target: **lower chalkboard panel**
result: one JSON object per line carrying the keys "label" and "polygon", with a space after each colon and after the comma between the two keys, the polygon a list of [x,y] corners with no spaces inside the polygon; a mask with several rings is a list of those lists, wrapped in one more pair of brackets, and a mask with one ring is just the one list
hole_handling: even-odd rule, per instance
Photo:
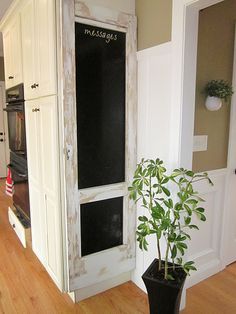
{"label": "lower chalkboard panel", "polygon": [[123,243],[123,197],[118,197],[120,198],[115,198],[106,200],[89,203],[81,205],[81,234],[82,256],[88,255],[97,252],[117,246],[122,245]]}

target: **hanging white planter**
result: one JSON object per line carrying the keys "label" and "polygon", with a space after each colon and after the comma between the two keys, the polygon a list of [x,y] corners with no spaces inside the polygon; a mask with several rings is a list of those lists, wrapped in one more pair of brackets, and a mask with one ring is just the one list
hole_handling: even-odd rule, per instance
{"label": "hanging white planter", "polygon": [[220,109],[222,105],[222,99],[217,97],[211,96],[207,96],[205,103],[206,108],[210,111],[215,111]]}

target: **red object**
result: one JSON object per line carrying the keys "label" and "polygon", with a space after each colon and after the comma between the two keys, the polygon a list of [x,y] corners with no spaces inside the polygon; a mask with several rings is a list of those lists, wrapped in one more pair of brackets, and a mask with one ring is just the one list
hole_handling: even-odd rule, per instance
{"label": "red object", "polygon": [[14,193],[14,180],[13,182],[12,177],[10,169],[8,167],[8,172],[6,180],[6,189],[5,193],[9,196],[12,197]]}

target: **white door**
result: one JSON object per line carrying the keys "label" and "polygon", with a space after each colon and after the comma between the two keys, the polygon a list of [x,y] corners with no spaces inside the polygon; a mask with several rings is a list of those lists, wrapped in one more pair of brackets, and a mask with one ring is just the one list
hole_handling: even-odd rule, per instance
{"label": "white door", "polygon": [[49,1],[36,1],[35,4],[36,16],[35,14],[36,24],[36,31],[35,35],[37,39],[36,44],[36,50],[38,53],[37,73],[38,77],[36,82],[35,82],[40,96],[47,96],[56,94],[57,83],[56,76],[56,36],[55,5],[55,0],[51,0]]}
{"label": "white door", "polygon": [[14,79],[13,73],[12,58],[11,39],[11,29],[9,26],[3,33],[3,39],[4,57],[4,64],[5,76],[5,80],[6,88],[11,88],[9,87],[13,86],[12,80]]}
{"label": "white door", "polygon": [[22,39],[22,47],[23,65],[24,87],[24,94],[26,100],[33,99],[38,97],[37,89],[33,87],[36,82],[35,71],[36,63],[35,38],[35,20],[34,9],[35,9],[33,0],[28,0],[25,5],[21,11],[21,17]]}
{"label": "white door", "polygon": [[40,154],[41,174],[42,178],[41,185],[41,192],[44,199],[45,217],[46,227],[45,231],[46,237],[46,268],[49,273],[61,291],[63,283],[62,280],[63,276],[62,267],[62,254],[61,239],[62,235],[61,224],[60,189],[59,166],[59,156],[57,114],[57,100],[56,96],[51,96],[49,97],[45,97],[38,100],[40,112],[40,125],[39,127],[40,133],[38,133],[40,138]]}
{"label": "white door", "polygon": [[31,222],[32,242],[32,246],[33,250],[44,266],[46,263],[46,254],[45,225],[45,212],[43,204],[43,200],[41,190],[41,184],[42,180],[41,175],[41,167],[40,163],[41,159],[40,150],[40,136],[39,138],[40,130],[40,111],[39,105],[37,100],[27,101],[25,103],[26,138],[27,140],[27,149],[28,169],[30,202]]}
{"label": "white door", "polygon": [[[231,104],[230,130],[229,140],[228,159],[227,175],[226,196],[225,194],[226,199],[225,203],[226,209],[225,235],[225,252],[223,252],[225,255],[226,265],[236,261],[236,192],[235,194],[236,188],[236,93],[236,43],[235,41],[234,52],[233,80],[233,87],[234,93],[232,97]],[[235,32],[235,39],[236,37],[236,30]]]}
{"label": "white door", "polygon": [[6,140],[7,138],[7,130],[6,132],[7,126],[6,114],[3,110],[3,109],[5,106],[5,99],[4,95],[5,91],[3,82],[0,82],[0,178],[5,177],[6,177],[7,173],[7,168],[8,158],[7,153],[8,155],[8,149]]}

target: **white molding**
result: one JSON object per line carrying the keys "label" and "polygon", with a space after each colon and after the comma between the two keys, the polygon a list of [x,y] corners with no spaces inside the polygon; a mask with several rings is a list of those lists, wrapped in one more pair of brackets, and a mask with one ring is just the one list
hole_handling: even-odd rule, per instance
{"label": "white molding", "polygon": [[[191,108],[187,108],[187,103],[183,104],[186,100],[183,86],[188,82],[188,78],[185,77],[187,68],[188,65],[192,65],[194,70],[196,63],[196,53],[193,54],[191,59],[191,53],[188,58],[186,67],[185,58],[187,55],[186,48],[189,48],[190,40],[195,48],[197,44],[196,42],[197,38],[196,33],[192,39],[188,35],[188,28],[186,23],[191,23],[191,29],[197,31],[197,15],[199,10],[222,1],[223,0],[178,0],[173,1],[172,16],[172,46],[173,52],[172,56],[173,60],[172,75],[172,101],[171,116],[172,134],[170,144],[170,151],[172,151],[170,163],[173,167],[181,165],[187,167],[191,166],[191,158],[184,145],[190,145],[192,141],[186,131],[187,126],[192,134],[193,127],[194,107],[191,103]],[[191,89],[193,88],[193,82],[190,81]],[[194,73],[190,73],[192,81]],[[193,20],[189,20],[190,15],[192,15]],[[185,120],[189,118],[190,122]]]}
{"label": "white molding", "polygon": [[[228,152],[227,167],[227,172],[225,194],[225,201],[224,208],[225,206],[224,224],[222,236],[221,247],[222,247],[221,254],[224,265],[225,266],[235,261],[236,259],[236,255],[235,251],[236,247],[236,239],[234,236],[235,233],[233,229],[236,229],[236,225],[231,221],[235,221],[233,216],[235,212],[236,199],[235,195],[234,190],[236,183],[236,174],[235,176],[236,164],[235,158],[236,150],[236,146],[235,142],[236,136],[236,93],[233,93],[231,100],[230,120],[229,139]],[[234,50],[233,69],[233,73],[232,82],[233,90],[236,91],[236,23],[235,26],[235,31]]]}
{"label": "white molding", "polygon": [[74,292],[75,300],[75,302],[78,302],[85,299],[95,295],[99,293],[101,293],[118,285],[120,285],[130,280],[130,272],[125,272],[127,273],[124,273],[111,279],[106,280],[96,284],[89,286],[85,288],[79,289]]}
{"label": "white molding", "polygon": [[137,60],[140,61],[149,57],[155,57],[161,55],[165,55],[165,54],[170,52],[172,46],[171,42],[167,42],[150,48],[147,48],[143,50],[137,52]]}

